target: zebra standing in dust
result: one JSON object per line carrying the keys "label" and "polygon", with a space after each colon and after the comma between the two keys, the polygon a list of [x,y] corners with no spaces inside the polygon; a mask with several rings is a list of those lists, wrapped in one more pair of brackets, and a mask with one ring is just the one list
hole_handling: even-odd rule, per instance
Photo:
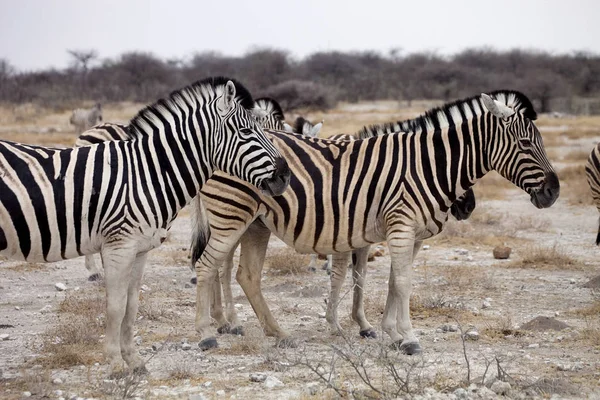
{"label": "zebra standing in dust", "polygon": [[[590,154],[587,161],[585,169],[586,173],[587,180],[589,185],[594,203],[600,213],[600,143],[598,143],[593,149]],[[600,245],[600,225],[598,231],[596,241],[596,245]]]}
{"label": "zebra standing in dust", "polygon": [[384,241],[388,243],[391,261],[388,295],[381,327],[406,355],[419,353],[421,348],[410,321],[409,304],[413,258],[424,240],[439,233],[448,217],[451,204],[489,171],[494,170],[529,194],[532,203],[539,208],[550,207],[558,197],[560,189],[558,178],[545,153],[541,136],[534,123],[536,113],[530,100],[518,91],[498,91],[459,101],[431,110],[409,124],[409,132],[394,133],[355,141],[339,141],[308,139],[297,135],[268,132],[268,136],[285,157],[292,171],[291,188],[279,197],[264,198],[253,188],[223,174],[215,174],[203,188],[202,201],[210,214],[210,235],[196,235],[194,259],[201,253],[200,261],[197,265],[197,304],[196,329],[203,339],[200,346],[207,347],[218,344],[211,329],[209,316],[210,294],[208,290],[221,263],[239,241],[242,247],[237,277],[267,335],[277,337],[283,345],[289,343],[289,336],[275,321],[261,292],[261,271],[271,231],[298,251],[308,253],[342,253]]}
{"label": "zebra standing in dust", "polygon": [[77,133],[79,134],[96,125],[102,122],[103,119],[102,114],[102,108],[101,103],[96,103],[92,108],[88,109],[79,108],[74,110],[69,120],[70,124],[74,125]]}
{"label": "zebra standing in dust", "polygon": [[289,182],[289,170],[284,160],[257,123],[257,116],[251,94],[237,81],[219,77],[206,79],[179,90],[140,111],[127,126],[131,140],[104,142],[91,146],[69,149],[54,149],[0,141],[0,254],[13,258],[34,262],[51,262],[101,252],[105,270],[107,305],[106,354],[114,373],[122,369],[122,359],[133,369],[143,369],[143,364],[133,345],[133,324],[137,315],[139,289],[148,251],[161,245],[178,212],[188,203],[217,169],[252,183],[268,196],[281,194]]}

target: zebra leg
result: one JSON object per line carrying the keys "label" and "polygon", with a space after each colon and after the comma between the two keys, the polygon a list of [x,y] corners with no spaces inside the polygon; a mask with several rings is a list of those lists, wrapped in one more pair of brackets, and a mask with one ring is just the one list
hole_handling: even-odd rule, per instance
{"label": "zebra leg", "polygon": [[326,319],[329,324],[331,332],[338,335],[342,334],[342,328],[339,322],[337,311],[340,300],[339,297],[340,291],[346,276],[350,252],[346,252],[344,253],[336,254],[332,257],[333,261],[330,278],[330,291],[329,300],[327,304]]}
{"label": "zebra leg", "polygon": [[311,259],[308,268],[309,271],[316,271],[316,268],[318,260],[318,255],[316,254],[311,254]]}
{"label": "zebra leg", "polygon": [[135,260],[132,267],[127,295],[127,302],[125,315],[121,327],[121,334],[120,338],[121,348],[121,354],[126,363],[128,364],[129,368],[137,372],[146,372],[145,363],[137,354],[133,340],[134,324],[137,316],[139,300],[139,293],[144,270],[147,258],[147,252],[139,254]]}
{"label": "zebra leg", "polygon": [[104,246],[102,250],[102,261],[104,266],[105,272],[106,302],[107,306],[106,337],[105,342],[107,359],[111,367],[111,374],[117,374],[122,373],[124,369],[120,345],[121,328],[126,312],[128,301],[128,292],[130,288],[129,282],[130,282],[133,265],[136,258],[136,251],[135,246],[126,244],[122,245],[118,241]]}
{"label": "zebra leg", "polygon": [[233,261],[235,251],[235,247],[227,256],[222,266],[219,270],[220,277],[225,303],[226,321],[228,321],[228,329],[226,333],[237,335],[244,335],[244,330],[238,318],[234,305],[231,283],[231,277],[234,264]]}
{"label": "zebra leg", "polygon": [[[220,328],[218,329],[218,333],[227,333],[229,329],[228,324],[223,311],[222,299],[221,294],[221,281],[218,274],[216,274],[214,281],[212,285],[212,296],[211,300],[210,313],[211,317],[215,320]],[[228,329],[226,331],[222,331],[220,327],[225,327]]]}
{"label": "zebra leg", "polygon": [[388,243],[391,259],[391,267],[388,294],[382,324],[382,328],[392,339],[396,348],[409,355],[421,353],[421,347],[414,333],[410,319],[409,301],[412,289],[412,265],[415,240],[414,239],[414,232],[396,229],[388,237]]}
{"label": "zebra leg", "polygon": [[196,330],[199,334],[201,339],[199,346],[202,350],[218,347],[216,336],[210,326],[211,321],[210,314],[211,300],[215,298],[214,287],[215,282],[218,278],[218,269],[221,261],[210,257],[210,259],[214,260],[214,264],[209,262],[207,256],[207,251],[204,251],[200,259],[200,267],[196,266],[197,279],[196,296],[196,315],[195,324]]}
{"label": "zebra leg", "polygon": [[360,325],[360,336],[366,338],[376,338],[377,336],[376,332],[366,318],[364,310],[364,290],[365,286],[366,270],[370,246],[354,251],[352,256],[353,262],[353,286],[354,290],[353,295],[352,319]]}
{"label": "zebra leg", "polygon": [[332,266],[332,260],[333,256],[330,254],[329,253],[326,257],[326,261],[323,266],[323,269],[328,273],[326,274],[331,274]]}
{"label": "zebra leg", "polygon": [[272,315],[268,306],[262,294],[261,287],[262,270],[270,234],[268,229],[251,225],[250,229],[241,237],[241,246],[240,264],[237,271],[236,278],[244,291],[260,322],[266,335],[277,337],[277,347],[295,347],[296,345],[287,332],[280,328],[280,327]]}
{"label": "zebra leg", "polygon": [[89,254],[85,256],[85,266],[89,273],[88,280],[89,281],[91,282],[101,280],[102,278],[101,270],[100,269],[95,262],[93,254]]}

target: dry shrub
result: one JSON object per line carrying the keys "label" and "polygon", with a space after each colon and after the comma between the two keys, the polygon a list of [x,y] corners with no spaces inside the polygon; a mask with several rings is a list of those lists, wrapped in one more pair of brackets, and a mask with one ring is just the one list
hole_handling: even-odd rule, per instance
{"label": "dry shrub", "polygon": [[268,345],[261,328],[254,326],[246,327],[244,336],[238,336],[234,337],[229,347],[220,347],[214,350],[215,353],[226,355],[240,356],[241,355],[260,355],[265,351]]}
{"label": "dry shrub", "polygon": [[592,346],[596,347],[600,347],[600,322],[597,320],[593,321],[587,318],[585,328],[581,330],[581,338]]}
{"label": "dry shrub", "polygon": [[7,270],[10,270],[20,272],[34,272],[42,270],[46,268],[48,268],[48,266],[43,264],[37,263],[33,263],[25,262],[7,268]]}
{"label": "dry shrub", "polygon": [[453,318],[462,318],[467,312],[464,308],[461,303],[454,301],[440,293],[434,293],[430,294],[412,294],[410,300],[410,310],[413,317],[424,318],[439,316],[445,316]]}
{"label": "dry shrub", "polygon": [[518,252],[522,255],[521,259],[508,264],[504,264],[505,267],[520,268],[560,269],[567,269],[572,270],[577,269],[581,269],[581,264],[577,259],[565,252],[565,251],[562,247],[555,244],[554,246],[550,247],[535,245],[528,246],[522,249]]}
{"label": "dry shrub", "polygon": [[169,375],[170,380],[180,381],[193,378],[195,374],[191,365],[184,361],[183,362],[179,362],[173,366],[168,369]]}
{"label": "dry shrub", "polygon": [[590,190],[589,185],[587,181],[584,164],[579,164],[577,165],[568,166],[558,170],[558,174],[561,185],[561,197],[565,197],[569,203],[577,205],[593,205],[593,201]]}
{"label": "dry shrub", "polygon": [[152,297],[148,298],[143,294],[140,295],[140,299],[138,311],[138,314],[144,318],[150,321],[158,321],[169,320],[173,318],[173,312],[170,310],[165,302],[165,299],[158,299],[155,292]]}
{"label": "dry shrub", "polygon": [[524,334],[526,333],[516,328],[515,329],[511,314],[506,314],[496,318],[495,320],[486,323],[483,333],[487,336],[491,338],[504,338],[509,335],[515,336],[517,337],[526,335]]}
{"label": "dry shrub", "polygon": [[41,360],[47,365],[53,368],[64,368],[76,365],[90,365],[101,360],[101,353],[100,338],[105,328],[105,306],[104,297],[99,293],[91,294],[76,293],[68,294],[58,307],[59,319],[58,325],[52,328],[44,334]]}
{"label": "dry shrub", "polygon": [[16,392],[12,398],[9,394],[10,390],[3,393],[3,399],[23,399],[22,392],[27,391],[31,393],[33,398],[52,398],[53,394],[53,388],[51,372],[51,368],[35,369],[26,369],[20,370],[20,376],[14,380],[11,380],[9,387],[8,380],[4,381],[0,378],[0,382],[6,382],[6,387],[11,389],[12,392]]}
{"label": "dry shrub", "polygon": [[280,275],[291,275],[303,273],[308,273],[308,266],[310,262],[310,256],[308,255],[296,253],[293,249],[287,248],[274,250],[266,259],[269,274]]}

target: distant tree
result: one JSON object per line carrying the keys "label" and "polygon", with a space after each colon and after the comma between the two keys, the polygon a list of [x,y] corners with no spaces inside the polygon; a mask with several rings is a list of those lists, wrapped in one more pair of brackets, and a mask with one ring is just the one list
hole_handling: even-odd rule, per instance
{"label": "distant tree", "polygon": [[85,76],[89,70],[89,68],[91,63],[98,58],[98,54],[96,50],[90,49],[92,50],[67,50],[67,51],[73,59],[72,64],[76,70],[80,71]]}

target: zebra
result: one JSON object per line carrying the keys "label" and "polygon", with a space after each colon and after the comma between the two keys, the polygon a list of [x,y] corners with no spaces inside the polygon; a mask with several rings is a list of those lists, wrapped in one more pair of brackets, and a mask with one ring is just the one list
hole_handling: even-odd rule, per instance
{"label": "zebra", "polygon": [[[518,91],[497,91],[453,102],[427,112],[407,125],[408,132],[398,132],[355,141],[341,141],[305,138],[298,135],[267,131],[269,137],[287,160],[292,172],[290,187],[283,195],[271,198],[262,197],[250,186],[239,183],[224,195],[224,188],[231,188],[236,179],[216,173],[203,188],[199,210],[210,213],[211,236],[196,235],[192,261],[201,260],[197,265],[197,304],[196,329],[202,339],[201,347],[217,346],[208,315],[210,301],[208,289],[220,264],[240,241],[242,248],[237,277],[267,335],[277,337],[280,345],[290,344],[289,334],[281,329],[274,319],[261,293],[261,271],[271,231],[297,251],[309,253],[343,253],[387,240],[391,259],[389,286],[382,327],[400,351],[409,354],[421,353],[421,347],[414,333],[409,314],[412,261],[424,240],[439,233],[448,217],[451,204],[488,172],[494,170],[529,194],[531,202],[538,208],[550,207],[560,195],[560,184],[545,152],[541,136],[534,122],[537,116],[530,99]],[[219,212],[224,207],[234,215]]]}
{"label": "zebra", "polygon": [[289,184],[290,174],[287,164],[257,123],[260,116],[254,109],[254,102],[249,92],[237,81],[221,77],[202,80],[175,92],[140,111],[130,122],[127,128],[130,140],[104,142],[89,146],[69,149],[57,149],[0,141],[0,254],[32,262],[50,262],[100,252],[104,263],[107,302],[106,354],[113,372],[119,372],[125,363],[134,370],[145,369],[133,346],[133,324],[137,314],[139,289],[148,251],[159,246],[166,238],[168,229],[180,210],[188,203],[216,170],[224,171],[254,185],[265,195],[280,195]]}
{"label": "zebra", "polygon": [[[589,156],[585,167],[586,175],[594,203],[600,213],[600,143],[598,143],[592,150]],[[596,245],[600,245],[600,225],[596,239]]]}
{"label": "zebra", "polygon": [[102,112],[102,108],[101,103],[96,103],[92,108],[88,109],[84,109],[80,108],[73,110],[72,114],[69,121],[71,125],[74,125],[77,133],[79,134],[94,126],[103,121]]}
{"label": "zebra", "polygon": [[[107,141],[129,140],[129,131],[125,125],[110,123],[105,123],[83,133],[78,137],[75,143],[75,147],[89,146],[90,145]],[[282,130],[286,129],[285,117],[280,105],[276,100],[268,97],[255,99],[255,106],[257,110],[261,115],[260,125],[264,128],[278,130]],[[85,255],[85,266],[89,273],[88,280],[95,281],[101,278],[101,269],[97,265],[92,254]],[[196,281],[194,276],[191,281],[194,285]],[[231,293],[231,289],[227,288],[226,293]],[[312,125],[308,120],[302,119],[308,124]],[[319,130],[316,130],[317,135]]]}

